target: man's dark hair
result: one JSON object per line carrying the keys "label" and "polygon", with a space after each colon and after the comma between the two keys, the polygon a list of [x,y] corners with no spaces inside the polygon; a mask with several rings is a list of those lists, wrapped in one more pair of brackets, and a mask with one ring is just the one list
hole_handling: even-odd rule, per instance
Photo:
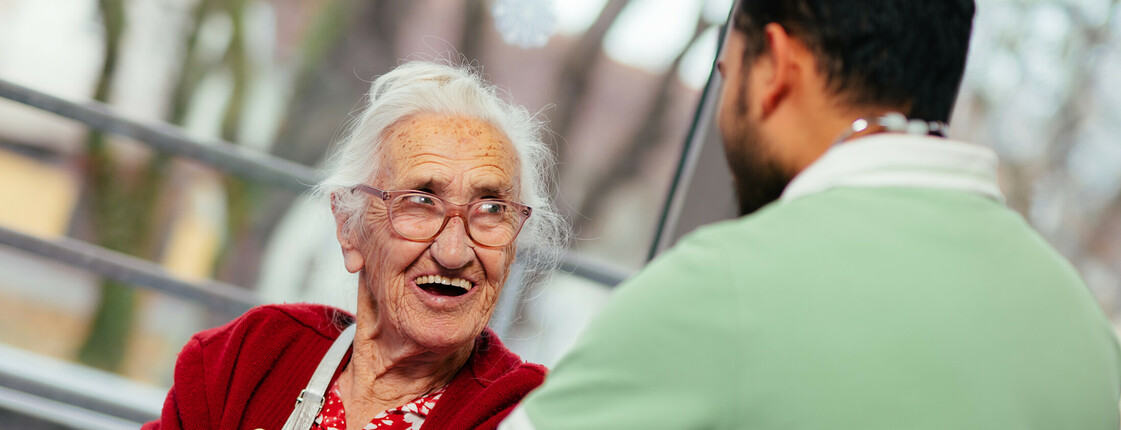
{"label": "man's dark hair", "polygon": [[910,108],[907,116],[932,121],[948,121],[963,76],[975,8],[973,0],[741,0],[734,16],[733,27],[747,36],[745,59],[750,62],[767,49],[763,28],[768,23],[778,23],[792,36],[803,42],[815,54],[819,70],[826,78],[828,88],[844,102],[852,106],[897,107]]}

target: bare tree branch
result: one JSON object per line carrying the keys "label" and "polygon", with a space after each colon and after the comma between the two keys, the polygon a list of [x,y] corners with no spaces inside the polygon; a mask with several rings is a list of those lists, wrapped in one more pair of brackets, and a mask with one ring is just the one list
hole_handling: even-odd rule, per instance
{"label": "bare tree branch", "polygon": [[666,123],[664,119],[671,103],[671,93],[674,86],[680,83],[677,77],[677,71],[688,49],[694,44],[707,27],[702,17],[697,22],[692,38],[675,58],[671,66],[663,73],[657,94],[651,102],[644,118],[630,139],[623,154],[617,159],[621,162],[593,181],[590,187],[594,192],[590,193],[581,206],[579,213],[586,215],[577,220],[577,231],[597,218],[613,191],[638,174],[646,155],[654,149],[666,132]]}
{"label": "bare tree branch", "polygon": [[[556,92],[552,99],[557,107],[556,114],[551,117],[551,129],[560,136],[568,136],[572,130],[573,120],[581,102],[587,95],[591,73],[602,57],[602,49],[605,35],[627,4],[629,0],[610,0],[593,23],[566,57]],[[566,151],[554,148],[558,164],[563,165]]]}
{"label": "bare tree branch", "polygon": [[465,3],[464,23],[459,51],[462,56],[469,62],[478,60],[481,56],[484,43],[484,32],[488,23],[486,4],[483,0],[467,0]]}

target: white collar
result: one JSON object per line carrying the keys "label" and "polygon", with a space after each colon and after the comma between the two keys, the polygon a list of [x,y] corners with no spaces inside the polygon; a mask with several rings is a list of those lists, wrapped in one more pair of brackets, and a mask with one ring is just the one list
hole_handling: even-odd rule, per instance
{"label": "white collar", "polygon": [[992,150],[980,146],[929,136],[880,133],[843,142],[834,146],[792,180],[781,196],[781,201],[786,202],[837,187],[908,187],[963,191],[976,193],[1003,203],[1004,198],[997,183],[997,158]]}

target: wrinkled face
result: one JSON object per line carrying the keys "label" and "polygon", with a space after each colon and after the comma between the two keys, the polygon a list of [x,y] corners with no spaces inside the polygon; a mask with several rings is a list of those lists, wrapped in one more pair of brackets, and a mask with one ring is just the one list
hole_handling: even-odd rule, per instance
{"label": "wrinkled face", "polygon": [[[364,259],[364,279],[376,313],[378,324],[393,330],[421,346],[435,350],[457,348],[472,342],[488,322],[515,255],[515,244],[495,249],[481,246],[469,239],[463,218],[451,218],[442,232],[432,242],[409,241],[394,232],[383,200],[370,196],[357,245]],[[519,166],[514,147],[500,131],[484,120],[425,113],[405,118],[389,129],[383,148],[382,170],[369,185],[385,190],[417,190],[432,193],[453,204],[467,204],[481,199],[494,198],[517,201],[520,194],[518,178]]]}
{"label": "wrinkled face", "polygon": [[726,157],[734,178],[740,215],[747,215],[779,198],[792,177],[781,165],[770,142],[760,131],[757,107],[753,109],[750,88],[749,63],[745,61],[746,34],[733,30],[727,39],[718,67],[724,81],[717,121],[723,140]]}

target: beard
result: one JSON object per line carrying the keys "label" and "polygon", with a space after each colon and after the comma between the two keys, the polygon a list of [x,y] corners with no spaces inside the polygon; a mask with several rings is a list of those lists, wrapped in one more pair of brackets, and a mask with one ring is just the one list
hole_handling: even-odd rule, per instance
{"label": "beard", "polygon": [[781,166],[765,154],[764,147],[756,130],[751,124],[747,124],[733,141],[725,140],[725,149],[728,162],[734,178],[734,184],[739,210],[739,216],[749,215],[779,198],[792,178]]}
{"label": "beard", "polygon": [[742,85],[745,80],[740,80],[741,86],[735,92],[736,96],[731,106],[721,106],[725,109],[732,109],[735,116],[722,118],[726,120],[721,128],[726,158],[734,178],[734,184],[739,210],[739,216],[745,216],[756,211],[779,198],[793,178],[767,151],[769,144],[759,132],[759,128],[750,114],[746,99],[746,92]]}

